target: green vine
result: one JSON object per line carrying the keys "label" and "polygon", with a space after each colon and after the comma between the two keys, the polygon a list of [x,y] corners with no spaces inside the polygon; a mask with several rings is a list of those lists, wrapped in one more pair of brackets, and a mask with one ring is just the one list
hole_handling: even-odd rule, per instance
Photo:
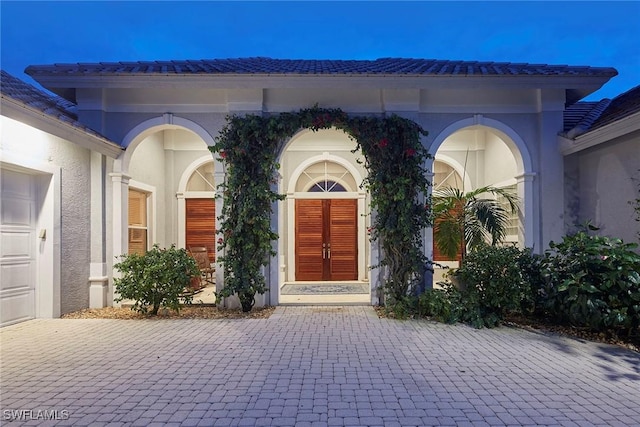
{"label": "green vine", "polygon": [[374,213],[370,233],[371,240],[379,242],[382,250],[378,267],[384,267],[383,287],[385,294],[393,301],[400,300],[421,283],[429,262],[423,254],[421,232],[432,224],[430,206],[425,200],[429,184],[424,164],[429,155],[419,139],[428,133],[414,122],[395,115],[388,117],[351,117],[339,109],[324,109],[315,107],[294,113],[285,113],[269,116],[230,116],[211,150],[219,155],[226,169],[226,181],[222,185],[224,206],[221,216],[219,247],[225,254],[220,260],[224,267],[225,285],[218,295],[224,298],[237,293],[244,310],[251,310],[256,292],[262,294],[267,290],[262,269],[275,254],[272,243],[279,237],[271,228],[272,204],[284,197],[275,191],[275,174],[279,166],[277,159],[285,142],[301,129],[307,128],[315,131],[332,128],[342,130],[356,142],[355,152],[360,150],[364,157],[364,165],[369,173],[363,184],[371,196],[371,208]]}

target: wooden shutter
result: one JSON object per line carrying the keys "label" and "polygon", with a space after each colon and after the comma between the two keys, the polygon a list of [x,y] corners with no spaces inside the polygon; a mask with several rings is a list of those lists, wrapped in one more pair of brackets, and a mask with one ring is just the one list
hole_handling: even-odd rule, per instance
{"label": "wooden shutter", "polygon": [[296,259],[296,280],[323,280],[323,260],[322,247],[323,241],[323,200],[296,200],[296,201],[295,247]]}
{"label": "wooden shutter", "polygon": [[146,205],[147,197],[146,193],[136,190],[130,189],[128,195],[128,225],[130,226],[147,227],[147,212]]}
{"label": "wooden shutter", "polygon": [[186,232],[186,248],[195,247],[206,247],[211,262],[215,261],[216,242],[215,236],[216,232],[215,227],[215,200],[212,198],[204,198],[200,199],[186,199],[186,222],[185,226]]}
{"label": "wooden shutter", "polygon": [[147,250],[147,194],[133,189],[129,189],[128,196],[128,240],[129,254],[133,253],[144,254]]}
{"label": "wooden shutter", "polygon": [[329,238],[331,251],[330,262],[330,280],[357,280],[357,200],[347,199],[334,199],[326,201],[329,203]]}
{"label": "wooden shutter", "polygon": [[357,280],[357,267],[357,200],[328,199],[300,200],[296,201],[296,225],[295,229],[296,253],[296,280],[305,281],[320,281]]}
{"label": "wooden shutter", "polygon": [[[459,249],[455,259],[451,259],[440,251],[436,242],[437,224],[443,219],[435,218],[433,229],[434,236],[433,243],[433,261],[456,261],[460,262],[462,258],[462,252],[461,248]],[[452,211],[454,215],[459,215],[461,211],[461,208],[457,208]]]}

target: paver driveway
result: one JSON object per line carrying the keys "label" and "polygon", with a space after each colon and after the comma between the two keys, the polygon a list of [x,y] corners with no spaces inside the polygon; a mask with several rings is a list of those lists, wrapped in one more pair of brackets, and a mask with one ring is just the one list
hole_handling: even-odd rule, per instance
{"label": "paver driveway", "polygon": [[42,425],[44,418],[59,418],[50,424],[69,425],[182,425],[300,426],[315,425],[418,426],[443,425],[640,425],[640,355],[610,346],[538,334],[510,328],[476,330],[462,325],[452,326],[423,321],[399,321],[377,318],[372,307],[281,307],[268,319],[242,320],[37,320],[1,329],[1,407],[3,425]]}

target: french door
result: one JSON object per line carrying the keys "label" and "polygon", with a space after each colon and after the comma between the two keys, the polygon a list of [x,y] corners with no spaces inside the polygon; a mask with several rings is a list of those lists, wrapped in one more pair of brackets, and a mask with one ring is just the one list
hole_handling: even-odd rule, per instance
{"label": "french door", "polygon": [[357,199],[296,199],[295,227],[296,281],[327,281],[356,280],[358,275],[357,238]]}

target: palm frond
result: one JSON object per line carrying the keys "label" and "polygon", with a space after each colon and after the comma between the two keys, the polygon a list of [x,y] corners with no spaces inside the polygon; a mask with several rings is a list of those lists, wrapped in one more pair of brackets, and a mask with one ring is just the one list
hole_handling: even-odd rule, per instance
{"label": "palm frond", "polygon": [[[469,250],[489,241],[494,245],[504,240],[509,224],[510,214],[519,212],[518,197],[509,190],[492,186],[485,186],[466,193],[459,189],[451,187],[440,188],[432,194],[433,206],[433,213],[435,218],[434,237],[439,250],[445,255],[453,259],[464,244]],[[485,197],[489,194],[504,198],[508,205],[507,210],[497,199]]]}

